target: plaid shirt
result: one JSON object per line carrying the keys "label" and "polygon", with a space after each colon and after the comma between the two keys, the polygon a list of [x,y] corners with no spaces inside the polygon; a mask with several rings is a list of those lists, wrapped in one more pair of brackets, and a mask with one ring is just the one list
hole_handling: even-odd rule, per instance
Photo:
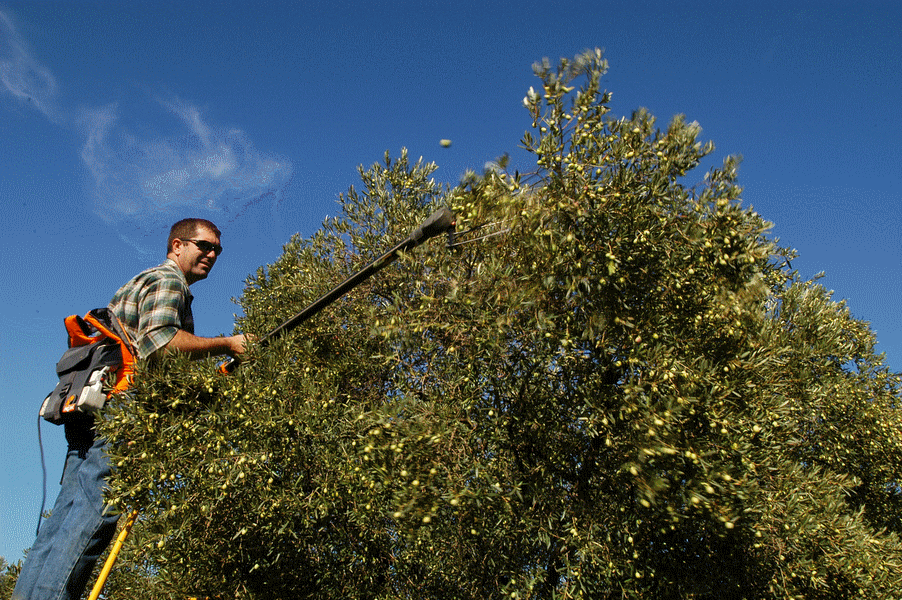
{"label": "plaid shirt", "polygon": [[134,343],[140,358],[146,358],[169,343],[179,329],[194,333],[194,323],[191,308],[193,297],[190,292],[187,281],[182,271],[174,261],[167,259],[163,264],[144,271],[136,276],[116,292],[109,305],[109,309],[118,317],[123,327]]}

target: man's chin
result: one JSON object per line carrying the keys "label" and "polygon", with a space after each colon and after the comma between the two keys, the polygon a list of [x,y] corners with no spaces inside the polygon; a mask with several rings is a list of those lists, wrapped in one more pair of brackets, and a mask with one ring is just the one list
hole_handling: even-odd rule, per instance
{"label": "man's chin", "polygon": [[194,281],[199,281],[207,278],[209,274],[210,269],[205,269],[201,267],[192,271],[192,274]]}

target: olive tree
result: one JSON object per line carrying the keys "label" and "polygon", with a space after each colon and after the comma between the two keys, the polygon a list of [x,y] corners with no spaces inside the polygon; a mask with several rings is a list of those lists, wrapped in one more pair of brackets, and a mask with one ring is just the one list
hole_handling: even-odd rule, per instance
{"label": "olive tree", "polygon": [[174,357],[139,372],[131,395],[115,402],[101,425],[118,468],[110,498],[141,511],[141,519],[111,582],[110,597],[347,598],[892,598],[900,588],[900,380],[875,352],[872,330],[815,281],[803,281],[790,267],[793,255],[768,237],[769,223],[742,202],[735,157],[699,176],[694,173],[714,145],[699,142],[700,127],[678,115],[663,129],[645,109],[619,119],[609,114],[610,95],[598,84],[608,65],[598,50],[534,67],[541,87],[529,90],[523,102],[531,124],[521,143],[536,161],[530,172],[511,172],[505,159],[449,190],[431,179],[435,165],[390,157],[361,172],[362,187],[340,195],[341,213],[308,239],[293,237],[278,260],[247,279],[239,329],[262,335],[330,289],[403,237],[437,206],[449,205],[457,216],[455,244],[446,249],[439,240],[409,252],[290,335],[258,349],[230,377],[216,374],[212,365]]}
{"label": "olive tree", "polygon": [[14,564],[7,563],[3,557],[0,557],[0,597],[5,598],[10,597],[15,586],[19,571],[21,570],[21,562]]}

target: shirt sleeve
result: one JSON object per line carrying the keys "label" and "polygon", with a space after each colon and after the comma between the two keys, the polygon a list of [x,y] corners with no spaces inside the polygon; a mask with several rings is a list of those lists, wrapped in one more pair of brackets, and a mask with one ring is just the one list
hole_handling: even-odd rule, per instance
{"label": "shirt sleeve", "polygon": [[139,335],[136,341],[139,355],[145,358],[167,345],[183,326],[181,315],[186,311],[188,302],[184,284],[176,278],[163,277],[147,283],[142,290],[138,308],[139,320]]}

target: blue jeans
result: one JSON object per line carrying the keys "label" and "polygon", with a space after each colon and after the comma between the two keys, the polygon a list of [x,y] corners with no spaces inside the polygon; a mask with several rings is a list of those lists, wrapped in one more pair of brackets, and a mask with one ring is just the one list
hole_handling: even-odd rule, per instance
{"label": "blue jeans", "polygon": [[96,562],[113,537],[119,515],[104,503],[103,492],[111,472],[108,458],[104,450],[104,439],[94,439],[91,429],[71,432],[67,424],[67,438],[69,444],[60,492],[49,517],[44,522],[34,543],[27,553],[25,562],[12,595],[12,600],[78,600],[86,586]]}

